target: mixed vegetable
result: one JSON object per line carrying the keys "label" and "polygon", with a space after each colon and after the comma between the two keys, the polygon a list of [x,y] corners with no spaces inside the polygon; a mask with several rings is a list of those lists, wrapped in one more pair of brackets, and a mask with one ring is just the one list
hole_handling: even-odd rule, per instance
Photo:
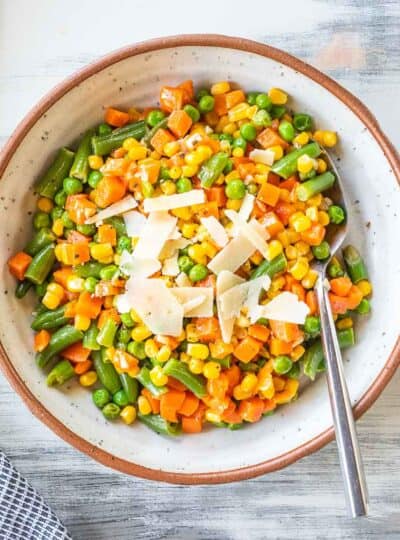
{"label": "mixed vegetable", "polygon": [[[75,151],[62,147],[35,188],[39,196],[33,221],[34,235],[24,249],[9,259],[9,271],[17,278],[16,297],[21,298],[32,288],[39,301],[33,313],[34,345],[38,367],[46,372],[48,386],[59,386],[76,377],[82,386],[91,388],[93,401],[108,420],[122,419],[128,425],[138,419],[156,432],[171,435],[201,432],[206,422],[234,430],[272,413],[277,406],[296,399],[301,374],[313,379],[325,368],[320,338],[320,322],[314,288],[317,276],[310,263],[330,258],[330,247],[325,237],[328,226],[346,221],[345,211],[325,194],[336,181],[324,158],[323,147],[333,147],[337,141],[336,132],[315,130],[310,115],[289,111],[287,94],[279,88],[246,94],[225,80],[195,94],[191,80],[176,87],[162,87],[159,107],[125,111],[109,108],[105,114],[105,122],[85,133]],[[353,315],[369,313],[371,286],[362,257],[352,245],[343,250],[343,262],[334,256],[328,265],[329,294],[341,348],[354,345]]]}

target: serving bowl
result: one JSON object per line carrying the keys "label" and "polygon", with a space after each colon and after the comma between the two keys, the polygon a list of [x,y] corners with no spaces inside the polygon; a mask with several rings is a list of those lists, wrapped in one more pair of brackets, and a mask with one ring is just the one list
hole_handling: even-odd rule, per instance
{"label": "serving bowl", "polygon": [[392,376],[400,360],[400,346],[398,340],[398,322],[400,253],[398,249],[398,235],[400,160],[373,116],[360,101],[339,85],[312,67],[277,49],[244,39],[212,35],[184,35],[147,41],[112,53],[83,69],[50,92],[26,117],[13,134],[3,150],[0,162],[0,228],[1,290],[0,313],[1,367],[6,376],[33,413],[70,444],[106,465],[127,473],[151,479],[187,484],[228,482],[252,477],[281,468],[322,447],[334,438],[327,389],[323,378],[304,388],[298,400],[279,409],[275,415],[238,431],[212,429],[197,435],[168,439],[157,435],[139,423],[129,426],[108,423],[90,402],[89,394],[76,384],[61,391],[46,387],[44,376],[35,364],[32,348],[33,337],[29,324],[34,298],[29,295],[22,301],[16,299],[13,292],[16,283],[7,271],[6,262],[11,254],[22,248],[31,231],[31,214],[35,207],[33,184],[60,146],[73,144],[87,128],[101,121],[104,108],[110,105],[122,107],[151,105],[156,102],[161,84],[173,85],[191,77],[199,88],[225,78],[237,82],[246,90],[264,90],[272,86],[283,87],[290,95],[293,108],[312,114],[319,126],[338,131],[340,144],[336,151],[336,164],[348,190],[350,205],[350,240],[360,248],[366,260],[374,286],[373,313],[356,327],[357,345],[345,353],[345,371],[355,415],[359,416],[371,406]]}

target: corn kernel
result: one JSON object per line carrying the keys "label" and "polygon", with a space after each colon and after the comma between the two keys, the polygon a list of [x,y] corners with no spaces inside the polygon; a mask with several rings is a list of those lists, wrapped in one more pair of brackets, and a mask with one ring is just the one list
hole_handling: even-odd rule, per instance
{"label": "corn kernel", "polygon": [[308,217],[304,214],[300,212],[297,212],[291,216],[290,221],[291,226],[292,226],[297,233],[303,232],[307,230],[311,227],[312,224],[310,218]]}
{"label": "corn kernel", "polygon": [[244,155],[244,150],[241,148],[234,148],[232,151],[232,155],[235,157],[243,157]]}
{"label": "corn kernel", "polygon": [[150,358],[153,358],[157,355],[159,348],[155,340],[150,338],[146,340],[145,344],[145,348],[144,348],[146,356]]}
{"label": "corn kernel", "polygon": [[293,230],[287,230],[287,236],[290,244],[291,244],[295,243],[300,240],[300,234],[297,232]]}
{"label": "corn kernel", "polygon": [[299,346],[294,347],[290,355],[290,356],[293,361],[297,361],[302,357],[305,352],[305,348],[301,345],[297,345]]}
{"label": "corn kernel", "polygon": [[171,212],[174,216],[186,221],[190,220],[192,218],[193,214],[190,208],[188,207],[181,207],[183,208],[178,208],[171,210]]}
{"label": "corn kernel", "polygon": [[183,237],[189,239],[194,237],[196,233],[198,227],[196,224],[192,223],[186,223],[182,225],[182,233]]}
{"label": "corn kernel", "polygon": [[268,91],[268,95],[274,105],[283,105],[287,103],[288,97],[286,93],[280,89],[278,88],[272,88]]}
{"label": "corn kernel", "polygon": [[242,202],[242,200],[228,199],[226,204],[226,208],[232,210],[238,211],[240,209]]}
{"label": "corn kernel", "polygon": [[215,379],[219,377],[221,369],[221,365],[219,363],[212,361],[205,363],[203,369],[203,375],[208,379]]}
{"label": "corn kernel", "polygon": [[124,423],[128,425],[132,424],[136,419],[137,414],[136,409],[133,405],[128,405],[123,408],[120,414],[120,416]]}
{"label": "corn kernel", "polygon": [[297,280],[301,280],[305,277],[309,270],[309,263],[307,259],[303,257],[299,257],[295,262],[289,269],[289,271],[293,277]]}
{"label": "corn kernel", "polygon": [[292,260],[296,259],[298,254],[297,255],[297,250],[294,246],[290,245],[289,245],[285,248],[285,252],[287,259]]}
{"label": "corn kernel", "polygon": [[56,295],[50,292],[46,292],[42,300],[43,305],[47,307],[49,309],[55,309],[59,306],[61,299]]}
{"label": "corn kernel", "polygon": [[187,345],[187,353],[194,358],[198,359],[203,360],[207,359],[209,355],[209,349],[207,345],[203,344],[196,343],[192,343]]}
{"label": "corn kernel", "polygon": [[258,265],[263,261],[263,257],[259,251],[256,251],[250,258],[250,260],[253,264]]}
{"label": "corn kernel", "polygon": [[235,139],[241,136],[240,129],[238,129],[232,134]]}
{"label": "corn kernel", "polygon": [[336,145],[337,143],[337,135],[335,132],[331,131],[325,131],[323,132],[322,141],[323,145],[328,147],[332,147]]}
{"label": "corn kernel", "polygon": [[128,152],[128,157],[132,160],[140,160],[146,158],[147,154],[147,150],[144,146],[140,145],[136,145],[138,146],[133,146]]}
{"label": "corn kernel", "polygon": [[190,358],[188,366],[190,371],[195,374],[200,374],[203,372],[204,366],[204,361],[199,359],[194,358]]}
{"label": "corn kernel", "polygon": [[131,149],[140,144],[136,139],[132,137],[129,137],[123,141],[122,147],[127,151],[131,150]]}
{"label": "corn kernel", "polygon": [[221,422],[221,416],[217,413],[214,411],[210,409],[208,409],[205,414],[205,419],[209,422],[213,423],[217,423]]}
{"label": "corn kernel", "polygon": [[39,210],[46,213],[50,213],[54,206],[53,202],[49,198],[45,197],[40,197],[37,202],[37,206]]}
{"label": "corn kernel", "polygon": [[293,143],[302,146],[306,145],[309,141],[309,137],[307,133],[305,132],[303,132],[299,134],[293,139]]}
{"label": "corn kernel", "polygon": [[317,172],[321,174],[322,173],[324,173],[327,169],[327,164],[323,159],[319,158],[317,160]]}
{"label": "corn kernel", "polygon": [[64,226],[63,222],[61,218],[59,218],[55,220],[52,227],[52,230],[55,235],[59,237],[63,235],[64,227]]}
{"label": "corn kernel", "polygon": [[228,115],[230,122],[237,122],[240,120],[247,119],[247,112],[250,107],[249,104],[243,102],[236,105],[231,109],[229,110]]}
{"label": "corn kernel", "polygon": [[253,373],[249,373],[245,375],[240,384],[242,390],[245,392],[253,393],[255,390],[258,384],[258,380],[257,376]]}
{"label": "corn kernel", "polygon": [[313,133],[313,138],[316,142],[323,143],[323,140],[324,132],[320,130],[318,130]]}
{"label": "corn kernel", "polygon": [[90,318],[84,315],[75,315],[74,320],[74,325],[77,330],[86,331],[89,327],[91,323],[91,322]]}
{"label": "corn kernel", "polygon": [[258,110],[258,107],[255,105],[250,107],[247,110],[247,118],[251,120],[254,116]]}
{"label": "corn kernel", "polygon": [[138,407],[140,414],[144,415],[148,415],[152,412],[152,408],[147,398],[146,397],[141,395],[138,399]]}
{"label": "corn kernel", "polygon": [[295,244],[297,251],[297,252],[299,256],[303,256],[310,252],[310,246],[305,242],[304,241],[300,241]]}
{"label": "corn kernel", "polygon": [[102,157],[100,156],[94,155],[90,155],[88,158],[88,162],[91,169],[97,170],[101,168],[103,166],[104,162]]}
{"label": "corn kernel", "polygon": [[217,133],[221,133],[226,125],[229,123],[229,120],[227,115],[225,115],[221,117],[220,118],[217,125],[216,124],[215,130]]}
{"label": "corn kernel", "polygon": [[356,285],[361,292],[363,296],[364,297],[369,296],[372,292],[372,287],[371,283],[367,280],[361,280],[361,281],[356,284],[358,285]]}
{"label": "corn kernel", "polygon": [[306,275],[302,280],[301,282],[302,286],[306,289],[312,289],[314,286],[318,277],[318,273],[317,272],[313,270],[309,270],[309,271]]}
{"label": "corn kernel", "polygon": [[180,145],[177,141],[173,141],[165,144],[163,148],[163,152],[166,156],[171,157],[176,154],[180,151]]}
{"label": "corn kernel", "polygon": [[160,160],[161,156],[161,154],[154,150],[150,153],[150,158],[154,159],[155,160]]}
{"label": "corn kernel", "polygon": [[182,171],[181,167],[176,166],[169,168],[169,174],[171,178],[171,179],[175,180],[179,179],[182,175]]}
{"label": "corn kernel", "polygon": [[55,295],[61,299],[63,298],[64,294],[64,289],[60,284],[53,282],[51,282],[47,287],[47,291]]}
{"label": "corn kernel", "polygon": [[94,385],[97,381],[97,373],[94,371],[89,371],[81,375],[79,379],[79,382],[82,386],[87,387]]}
{"label": "corn kernel", "polygon": [[309,206],[313,206],[318,207],[322,204],[323,200],[323,198],[321,194],[320,193],[308,199],[307,204]]}
{"label": "corn kernel", "polygon": [[136,323],[142,324],[142,320],[135,310],[133,309],[130,310],[130,315],[133,321]]}
{"label": "corn kernel", "polygon": [[190,356],[185,352],[181,352],[179,356],[180,361],[186,364],[188,364],[190,361]]}
{"label": "corn kernel", "polygon": [[213,96],[222,94],[226,93],[230,91],[230,83],[226,81],[222,81],[213,84],[210,91]]}
{"label": "corn kernel", "polygon": [[156,356],[156,358],[157,362],[164,363],[168,361],[171,355],[171,348],[166,345],[163,345],[159,350]]}
{"label": "corn kernel", "polygon": [[100,244],[95,244],[91,246],[90,251],[92,258],[99,261],[106,259],[110,257],[113,257],[113,249],[111,244],[109,243],[104,243]]}
{"label": "corn kernel", "polygon": [[268,243],[267,252],[267,259],[270,261],[280,254],[282,253],[283,249],[282,243],[278,240],[272,240]]}
{"label": "corn kernel", "polygon": [[198,166],[196,165],[183,165],[182,168],[182,172],[183,176],[190,178],[197,174],[198,170]]}
{"label": "corn kernel", "polygon": [[233,390],[233,396],[237,401],[247,399],[251,397],[251,392],[246,391],[240,386],[242,385],[237,385]]}
{"label": "corn kernel", "polygon": [[315,206],[311,206],[307,208],[305,213],[308,218],[313,222],[318,222],[318,208]]}
{"label": "corn kernel", "polygon": [[195,153],[201,161],[205,161],[211,157],[213,152],[212,151],[210,147],[206,145],[200,145],[196,148]]}
{"label": "corn kernel", "polygon": [[326,226],[329,224],[330,220],[329,215],[327,212],[323,211],[319,211],[318,214],[318,221],[322,226]]}
{"label": "corn kernel", "polygon": [[201,244],[201,246],[203,249],[205,253],[209,258],[213,258],[218,252],[218,250],[211,242],[207,241],[203,241]]}
{"label": "corn kernel", "polygon": [[314,162],[312,158],[305,154],[304,154],[297,159],[297,168],[300,173],[308,174],[314,167]]}
{"label": "corn kernel", "polygon": [[191,323],[188,323],[190,324],[187,324],[185,329],[186,333],[186,338],[188,342],[197,342],[199,337],[199,335],[195,324]]}
{"label": "corn kernel", "polygon": [[152,335],[151,329],[150,331],[147,326],[143,324],[138,325],[132,329],[131,334],[132,339],[136,341],[143,341],[145,340]]}
{"label": "corn kernel", "polygon": [[161,187],[161,191],[166,195],[171,195],[176,193],[176,185],[173,181],[169,180],[165,180],[167,181],[162,182],[160,186]]}
{"label": "corn kernel", "polygon": [[188,153],[187,153],[184,158],[185,164],[195,166],[201,164],[202,160],[201,156],[195,153],[197,152],[193,151]]}
{"label": "corn kernel", "polygon": [[205,265],[207,263],[207,259],[204,248],[200,245],[198,244],[194,244],[196,245],[191,245],[188,250],[188,254],[196,263]]}
{"label": "corn kernel", "polygon": [[67,291],[75,293],[83,291],[84,287],[84,279],[77,276],[73,274],[71,274],[67,279]]}
{"label": "corn kernel", "polygon": [[150,371],[150,378],[152,382],[154,385],[159,387],[161,386],[165,386],[168,382],[168,377],[163,371],[162,367],[158,365],[155,365]]}
{"label": "corn kernel", "polygon": [[274,161],[277,161],[283,157],[283,150],[282,146],[278,145],[274,145],[276,146],[272,146],[268,149],[271,150],[274,154]]}
{"label": "corn kernel", "polygon": [[336,322],[336,326],[337,328],[342,330],[351,328],[353,325],[353,319],[352,321],[351,317],[346,317],[342,319],[341,319]]}

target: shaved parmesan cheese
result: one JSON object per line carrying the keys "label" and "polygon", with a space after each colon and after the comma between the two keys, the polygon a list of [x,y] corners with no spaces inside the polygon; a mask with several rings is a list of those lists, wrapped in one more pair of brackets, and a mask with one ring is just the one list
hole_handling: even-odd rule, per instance
{"label": "shaved parmesan cheese", "polygon": [[178,264],[178,253],[177,251],[174,255],[164,260],[162,268],[162,274],[166,276],[176,276],[179,274],[180,270]]}
{"label": "shaved parmesan cheese", "polygon": [[240,218],[244,221],[247,221],[249,218],[253,209],[255,200],[255,196],[250,194],[251,193],[246,193],[245,197],[243,199],[242,204],[238,213]]}
{"label": "shaved parmesan cheese", "polygon": [[143,229],[146,222],[146,217],[142,214],[135,210],[131,211],[123,214],[123,218],[125,223],[127,234],[130,237],[139,237],[141,234]]}
{"label": "shaved parmesan cheese", "polygon": [[252,323],[257,321],[260,317],[258,316],[259,310],[259,301],[261,290],[264,289],[265,291],[269,290],[271,283],[271,279],[267,274],[258,278],[249,281],[249,286],[246,300],[244,304],[248,311],[248,314]]}
{"label": "shaved parmesan cheese", "polygon": [[243,235],[241,233],[233,239],[209,262],[208,267],[211,271],[218,275],[222,270],[227,270],[233,272],[237,270],[256,250],[253,244]]}
{"label": "shaved parmesan cheese", "polygon": [[158,258],[159,255],[165,243],[177,224],[177,218],[170,215],[166,212],[152,212],[147,219],[141,235],[134,251],[135,258]]}
{"label": "shaved parmesan cheese", "polygon": [[250,224],[259,235],[265,240],[269,239],[269,234],[266,228],[255,218],[253,218],[250,222]]}
{"label": "shaved parmesan cheese", "polygon": [[120,312],[124,312],[134,309],[152,333],[174,336],[179,336],[183,328],[183,323],[184,309],[175,296],[167,286],[163,280],[157,279],[146,279],[137,278],[128,280],[127,287],[125,294],[117,296],[117,308]]}
{"label": "shaved parmesan cheese", "polygon": [[263,287],[266,291],[269,287],[271,282],[269,276],[261,276],[259,278],[245,282],[230,288],[219,297],[219,303],[223,319],[236,317],[240,314],[240,310],[244,307],[253,310],[255,306],[258,306],[259,296]]}
{"label": "shaved parmesan cheese", "polygon": [[190,191],[178,194],[157,197],[145,199],[144,204],[144,210],[146,213],[171,210],[174,209],[203,203],[206,199],[205,192],[201,189],[195,189]]}
{"label": "shaved parmesan cheese", "polygon": [[175,227],[175,228],[170,235],[168,239],[171,240],[175,240],[181,238],[182,236],[180,232],[178,227]]}
{"label": "shaved parmesan cheese", "polygon": [[227,244],[229,240],[226,232],[222,224],[213,216],[209,216],[211,217],[206,217],[200,218],[201,223],[207,230],[213,240],[218,246],[223,247]]}
{"label": "shaved parmesan cheese", "polygon": [[95,215],[89,218],[85,222],[85,224],[97,224],[102,221],[106,219],[123,213],[133,209],[138,205],[135,199],[131,195],[127,195],[126,197],[104,209],[99,212]]}
{"label": "shaved parmesan cheese", "polygon": [[175,282],[178,287],[189,287],[191,286],[191,282],[187,275],[183,272],[182,272],[176,277]]}
{"label": "shaved parmesan cheese", "polygon": [[246,222],[241,219],[238,213],[232,210],[225,210],[225,214],[234,224],[238,228],[240,232],[247,240],[253,244],[254,248],[258,250],[266,258],[267,256],[267,244],[264,239],[255,228],[250,224]]}
{"label": "shaved parmesan cheese", "polygon": [[268,319],[299,324],[304,324],[306,317],[309,313],[309,309],[306,303],[299,301],[297,295],[290,292],[282,292],[274,298],[266,305],[260,306],[259,317],[264,317]]}
{"label": "shaved parmesan cheese", "polygon": [[132,277],[136,277],[145,278],[151,276],[161,268],[161,263],[157,259],[145,258],[139,258],[125,250],[124,250],[121,255],[119,266],[123,273]]}
{"label": "shaved parmesan cheese", "polygon": [[163,259],[171,257],[180,250],[183,249],[192,243],[190,240],[183,238],[177,239],[168,239],[165,244],[160,254],[160,258]]}
{"label": "shaved parmesan cheese", "polygon": [[216,294],[217,312],[222,338],[225,343],[230,343],[232,336],[235,318],[234,317],[228,318],[223,318],[222,313],[221,304],[220,300],[222,295],[231,288],[243,283],[243,279],[229,271],[223,270],[218,274],[216,282]]}
{"label": "shaved parmesan cheese", "polygon": [[257,149],[253,149],[249,154],[249,158],[256,162],[257,163],[261,163],[266,165],[271,166],[273,165],[275,156],[273,151],[269,149],[263,149],[265,150]]}
{"label": "shaved parmesan cheese", "polygon": [[[184,307],[185,305],[185,317],[211,317],[213,314],[213,303],[214,295],[212,287],[178,287],[176,288],[171,288],[170,290]],[[197,300],[197,304],[190,304],[193,300]],[[202,301],[198,300],[201,296]]]}

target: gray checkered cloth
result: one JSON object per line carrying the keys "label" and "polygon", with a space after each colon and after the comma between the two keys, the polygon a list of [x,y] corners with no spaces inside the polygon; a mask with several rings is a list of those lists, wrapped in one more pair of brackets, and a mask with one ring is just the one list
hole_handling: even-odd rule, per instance
{"label": "gray checkered cloth", "polygon": [[2,452],[0,452],[0,540],[72,540],[67,530],[57,517],[46,504],[43,499],[16,470]]}

